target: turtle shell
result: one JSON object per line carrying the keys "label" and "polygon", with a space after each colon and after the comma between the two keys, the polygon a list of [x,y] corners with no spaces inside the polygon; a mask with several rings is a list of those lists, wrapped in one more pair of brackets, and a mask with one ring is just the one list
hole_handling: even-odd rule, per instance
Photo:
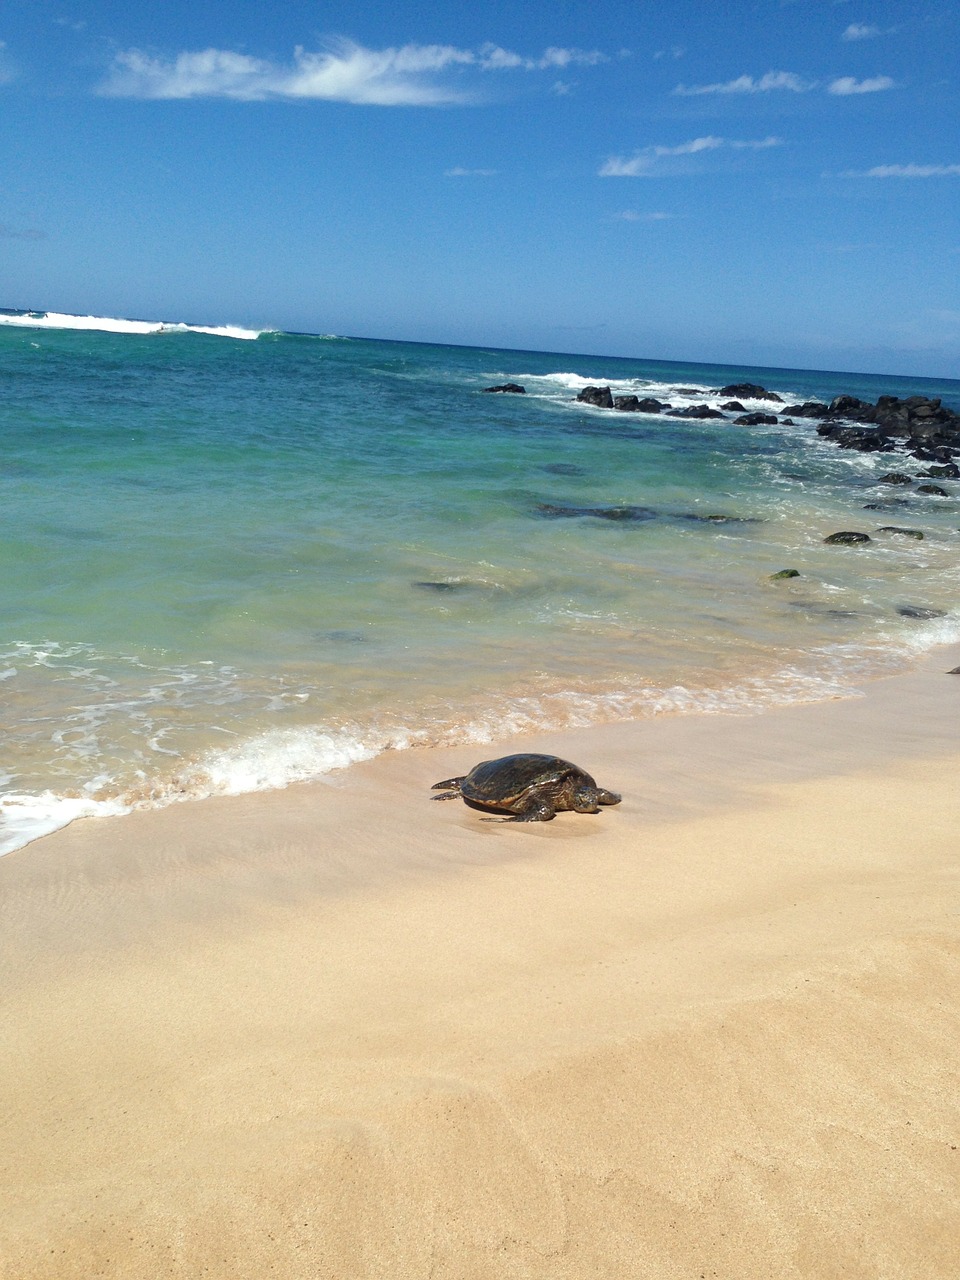
{"label": "turtle shell", "polygon": [[509,810],[533,790],[544,791],[550,798],[564,783],[596,787],[593,778],[574,764],[554,756],[524,753],[479,763],[464,779],[461,785],[461,796],[474,804]]}

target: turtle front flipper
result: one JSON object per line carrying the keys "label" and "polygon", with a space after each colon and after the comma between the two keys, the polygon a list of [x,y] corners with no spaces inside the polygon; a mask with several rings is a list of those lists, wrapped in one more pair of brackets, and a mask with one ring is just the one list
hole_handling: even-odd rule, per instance
{"label": "turtle front flipper", "polygon": [[430,798],[436,801],[454,799],[461,797],[461,785],[465,781],[466,775],[434,784],[430,789],[436,791],[443,791],[445,794],[436,795]]}
{"label": "turtle front flipper", "polygon": [[556,817],[556,810],[552,804],[532,796],[522,807],[517,806],[511,816],[500,818],[491,817],[480,819],[484,821],[515,822],[544,822],[552,820]]}

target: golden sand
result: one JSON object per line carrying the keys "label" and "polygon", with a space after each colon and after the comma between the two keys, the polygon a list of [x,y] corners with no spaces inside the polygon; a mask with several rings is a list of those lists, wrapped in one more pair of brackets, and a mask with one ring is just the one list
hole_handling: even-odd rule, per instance
{"label": "golden sand", "polygon": [[[187,1277],[245,1280],[460,1278],[714,1280],[956,1278],[960,1265],[960,679],[945,674],[960,655],[942,652],[913,675],[875,683],[863,698],[741,717],[670,718],[462,749],[393,753],[314,785],[75,825],[0,861],[3,1033],[0,1045],[0,1275],[4,1280]],[[556,751],[579,762],[625,800],[595,816],[561,815],[552,824],[492,825],[460,803],[431,804],[428,787],[487,756],[520,749]]]}

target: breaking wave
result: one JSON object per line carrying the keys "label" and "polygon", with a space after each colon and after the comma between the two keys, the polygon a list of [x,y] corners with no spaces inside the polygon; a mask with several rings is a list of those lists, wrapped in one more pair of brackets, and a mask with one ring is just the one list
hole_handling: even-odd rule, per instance
{"label": "breaking wave", "polygon": [[167,333],[193,333],[244,340],[255,340],[265,333],[272,333],[276,330],[253,329],[232,325],[212,326],[194,325],[181,322],[149,321],[87,315],[82,316],[55,312],[21,311],[0,313],[0,324],[9,326],[48,329],[106,332],[120,334],[144,335]]}

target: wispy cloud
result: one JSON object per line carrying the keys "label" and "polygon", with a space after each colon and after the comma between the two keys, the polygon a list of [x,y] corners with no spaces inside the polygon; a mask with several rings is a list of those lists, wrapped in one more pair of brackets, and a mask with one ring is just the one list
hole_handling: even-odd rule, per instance
{"label": "wispy cloud", "polygon": [[639,222],[657,222],[675,219],[677,215],[667,212],[660,211],[642,212],[631,210],[624,210],[613,215],[614,221]]}
{"label": "wispy cloud", "polygon": [[760,150],[783,145],[783,139],[772,136],[759,140],[731,140],[711,135],[707,135],[675,146],[652,145],[637,151],[630,157],[614,156],[608,158],[598,172],[598,176],[611,177],[628,177],[645,176],[654,171],[657,161],[663,158],[685,156],[726,148],[741,150]]}
{"label": "wispy cloud", "polygon": [[457,178],[466,177],[489,177],[496,176],[497,170],[493,169],[479,168],[471,168],[456,166],[444,171],[444,176]]}
{"label": "wispy cloud", "polygon": [[841,39],[845,41],[856,41],[878,37],[883,33],[880,28],[872,24],[856,23],[852,23],[846,28],[842,34]]}
{"label": "wispy cloud", "polygon": [[[750,94],[759,94],[780,91],[804,93],[821,88],[820,82],[805,80],[794,72],[770,71],[758,79],[746,74],[725,82],[697,86],[677,85],[672,94],[682,96]],[[845,96],[883,91],[895,87],[895,82],[890,76],[881,75],[859,81],[851,76],[835,78],[826,87],[828,93],[839,96]]]}
{"label": "wispy cloud", "polygon": [[770,71],[758,79],[747,74],[725,82],[696,86],[677,85],[673,91],[674,95],[691,96],[714,94],[753,94],[784,90],[799,93],[808,91],[816,87],[816,82],[804,81],[797,73],[781,71]]}
{"label": "wispy cloud", "polygon": [[551,47],[537,58],[525,57],[490,43],[473,50],[447,45],[408,45],[373,51],[347,39],[336,39],[324,50],[313,52],[297,47],[291,63],[284,65],[229,50],[214,49],[181,53],[170,59],[153,57],[136,48],[118,53],[108,75],[97,91],[102,95],[155,99],[187,99],[201,97],[222,97],[251,101],[271,99],[311,99],[383,106],[425,106],[467,102],[471,95],[436,80],[441,73],[469,67],[485,72],[518,70],[539,71],[576,66],[593,66],[607,59],[597,51]]}
{"label": "wispy cloud", "polygon": [[836,79],[828,85],[828,92],[835,95],[844,96],[877,92],[887,90],[895,87],[895,82],[890,76],[878,76],[860,81],[850,76]]}
{"label": "wispy cloud", "polygon": [[889,178],[928,178],[946,176],[960,176],[960,164],[923,165],[911,163],[903,165],[894,164],[876,166],[864,171],[845,171],[840,175],[844,177]]}

